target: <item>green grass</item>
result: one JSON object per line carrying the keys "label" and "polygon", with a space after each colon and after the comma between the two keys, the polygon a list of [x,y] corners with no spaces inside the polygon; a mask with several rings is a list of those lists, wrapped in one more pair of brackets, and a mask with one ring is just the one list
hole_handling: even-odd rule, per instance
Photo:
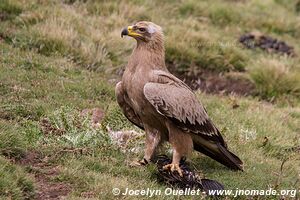
{"label": "green grass", "polygon": [[[240,97],[236,96],[212,95],[199,92],[197,94],[207,108],[209,114],[222,132],[231,150],[237,154],[245,163],[245,172],[231,172],[211,159],[196,153],[192,155],[190,162],[208,178],[215,179],[222,183],[229,189],[266,189],[270,187],[280,189],[300,189],[299,182],[300,161],[295,147],[299,147],[300,101],[300,57],[287,57],[245,49],[237,43],[238,37],[246,31],[258,30],[285,41],[294,46],[298,55],[300,47],[299,15],[295,1],[268,0],[234,1],[227,0],[201,1],[191,0],[182,2],[176,1],[109,1],[99,2],[94,0],[80,1],[41,1],[6,0],[0,3],[0,176],[0,199],[32,199],[37,191],[38,184],[33,174],[34,169],[18,163],[30,152],[37,152],[49,166],[56,166],[60,172],[50,178],[49,182],[67,184],[72,188],[66,199],[83,199],[88,196],[95,199],[115,199],[111,191],[115,186],[124,191],[126,187],[133,189],[151,188],[164,190],[167,186],[158,182],[155,174],[156,170],[154,164],[144,168],[129,168],[129,162],[143,155],[144,137],[133,138],[126,149],[121,149],[108,137],[107,126],[116,131],[136,129],[126,120],[115,101],[114,88],[119,71],[124,67],[134,45],[133,39],[120,39],[120,30],[125,26],[139,20],[152,20],[164,28],[166,43],[166,58],[169,66],[173,66],[178,70],[197,74],[203,69],[221,73],[225,76],[237,71],[256,85],[256,96]],[[80,114],[83,109],[101,107],[106,113],[101,126],[96,128],[90,124],[90,118]],[[42,123],[46,119],[53,131],[43,131]],[[175,196],[160,196],[164,199],[179,199]],[[233,110],[232,106],[237,103],[239,107]],[[124,199],[138,199],[138,197],[127,197]]]}
{"label": "green grass", "polygon": [[1,17],[0,15],[1,20],[8,20],[13,18],[18,15],[22,12],[22,9],[20,4],[14,1],[13,2],[9,0],[3,0],[0,5],[0,9]]}
{"label": "green grass", "polygon": [[295,70],[298,67],[299,63],[290,63],[290,61],[285,58],[278,60],[271,58],[262,58],[254,63],[256,68],[250,72],[251,77],[256,84],[259,95],[267,99],[272,99],[281,97],[283,98],[287,96],[290,97],[287,99],[292,99],[293,97],[300,98],[300,75],[299,71]]}
{"label": "green grass", "polygon": [[[18,0],[4,2],[1,8],[4,13],[9,13],[9,17],[2,20],[0,35],[10,44],[15,47],[36,52],[48,56],[62,56],[76,64],[88,69],[98,71],[109,74],[114,73],[124,66],[134,44],[131,40],[124,40],[119,37],[121,28],[138,20],[151,20],[162,26],[166,35],[166,59],[170,67],[174,66],[179,70],[197,74],[204,69],[217,72],[227,73],[231,71],[254,71],[253,73],[260,73],[256,61],[267,55],[267,53],[260,51],[253,52],[242,47],[238,42],[239,36],[246,32],[257,30],[287,42],[295,47],[295,52],[299,52],[300,25],[296,9],[297,5],[293,2],[285,5],[282,1],[268,0],[263,2],[255,0],[247,1],[226,1],[216,0],[213,4],[209,1],[200,1],[191,0],[180,3],[176,1],[166,3],[135,1],[107,1],[100,3],[96,1],[54,1],[50,3],[46,1],[43,6],[39,6],[35,0],[31,0],[23,6]],[[262,99],[278,98],[271,92],[267,96],[261,92],[261,80],[250,76],[250,80],[254,82],[257,87],[257,93]],[[286,67],[293,68],[286,77],[293,82],[292,72],[299,73],[299,57],[288,58],[289,62],[298,64]],[[259,78],[270,86],[272,77],[264,76]],[[274,55],[273,59],[279,62],[283,59],[281,55]],[[289,90],[297,90],[297,86],[291,84]],[[291,92],[284,91],[280,96]]]}
{"label": "green grass", "polygon": [[26,199],[24,198],[30,199],[34,197],[34,189],[33,182],[32,178],[27,175],[21,167],[12,164],[5,159],[1,157],[0,158],[0,175],[1,179],[0,184],[0,197],[6,197],[7,199],[11,198],[12,199]]}

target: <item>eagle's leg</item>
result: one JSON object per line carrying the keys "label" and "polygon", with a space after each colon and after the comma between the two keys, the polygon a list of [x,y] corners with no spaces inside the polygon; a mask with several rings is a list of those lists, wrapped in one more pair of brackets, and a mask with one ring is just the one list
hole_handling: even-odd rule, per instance
{"label": "eagle's leg", "polygon": [[168,128],[169,130],[169,141],[171,144],[173,148],[173,152],[172,163],[168,164],[163,167],[164,170],[170,169],[173,173],[173,171],[177,171],[180,176],[184,176],[181,169],[179,165],[180,165],[180,160],[190,154],[193,148],[193,144],[192,137],[187,133],[185,133],[180,130],[178,130],[178,128],[171,125],[170,124]]}
{"label": "eagle's leg", "polygon": [[159,145],[161,141],[161,138],[159,132],[156,130],[149,130],[149,132],[146,128],[146,144],[144,158],[145,160],[149,161],[153,159],[156,153],[157,148]]}
{"label": "eagle's leg", "polygon": [[131,166],[143,166],[148,164],[153,158],[155,156],[156,150],[159,145],[161,140],[160,135],[157,130],[153,131],[150,131],[150,130],[146,128],[146,134],[145,151],[144,156],[142,160],[135,161],[131,163]]}
{"label": "eagle's leg", "polygon": [[177,171],[180,176],[182,177],[183,175],[182,171],[179,165],[180,163],[180,162],[182,155],[176,152],[175,148],[173,151],[173,154],[172,163],[168,164],[164,166],[163,167],[164,170],[171,170],[172,172]]}

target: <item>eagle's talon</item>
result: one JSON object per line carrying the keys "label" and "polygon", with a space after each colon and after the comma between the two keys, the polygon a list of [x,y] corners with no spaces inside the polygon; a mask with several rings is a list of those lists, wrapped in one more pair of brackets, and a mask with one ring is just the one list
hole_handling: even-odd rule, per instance
{"label": "eagle's talon", "polygon": [[132,167],[144,166],[148,164],[148,162],[144,157],[144,159],[131,162],[130,165]]}
{"label": "eagle's talon", "polygon": [[183,173],[180,167],[179,168],[179,164],[174,164],[170,163],[172,164],[168,164],[164,166],[163,165],[163,170],[169,170],[170,168],[171,172],[177,171],[180,176],[183,177]]}

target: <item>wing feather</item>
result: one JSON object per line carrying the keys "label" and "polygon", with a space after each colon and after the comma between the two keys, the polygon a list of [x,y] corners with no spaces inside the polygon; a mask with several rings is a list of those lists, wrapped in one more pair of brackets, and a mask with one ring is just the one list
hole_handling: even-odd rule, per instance
{"label": "wing feather", "polygon": [[210,140],[219,142],[226,146],[226,145],[220,133],[209,118],[207,113],[203,106],[191,89],[180,80],[168,73],[160,71],[156,71],[155,75],[156,77],[156,82],[150,82],[144,85],[144,94],[146,98],[157,111],[158,112],[168,118],[180,128],[185,131],[198,135]]}
{"label": "wing feather", "polygon": [[126,98],[127,96],[122,87],[122,82],[119,82],[116,86],[115,90],[117,101],[122,110],[122,111],[127,119],[132,123],[141,129],[144,130],[144,125],[142,121],[139,116],[138,116],[130,105],[126,102]]}

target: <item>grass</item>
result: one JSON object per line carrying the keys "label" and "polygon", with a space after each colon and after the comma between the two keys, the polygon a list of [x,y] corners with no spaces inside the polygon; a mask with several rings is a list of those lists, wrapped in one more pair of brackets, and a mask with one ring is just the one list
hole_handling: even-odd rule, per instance
{"label": "grass", "polygon": [[262,58],[257,61],[253,64],[257,67],[249,73],[256,84],[259,95],[266,99],[282,97],[286,96],[290,96],[289,99],[294,96],[294,97],[299,98],[300,96],[300,73],[296,70],[298,63],[289,63],[290,61],[285,58],[278,60],[271,58]]}
{"label": "grass", "polygon": [[[26,50],[30,50],[46,56],[58,55],[69,59],[75,64],[91,70],[99,71],[109,74],[114,73],[123,67],[134,44],[129,40],[119,40],[120,28],[137,20],[152,20],[163,27],[166,35],[166,59],[170,67],[175,66],[178,70],[197,74],[205,69],[219,73],[230,73],[230,71],[242,71],[260,73],[257,67],[259,63],[253,63],[268,54],[261,51],[253,52],[242,47],[238,42],[239,36],[246,32],[257,30],[274,37],[286,41],[294,46],[296,54],[299,50],[300,26],[296,10],[297,4],[291,1],[287,6],[282,1],[268,0],[263,2],[254,0],[237,2],[216,0],[213,5],[208,1],[199,2],[191,0],[180,3],[175,1],[167,3],[132,1],[106,1],[100,4],[95,1],[55,1],[39,6],[35,0],[31,0],[22,6],[21,1],[11,0],[3,3],[1,9],[11,17],[3,19],[0,33],[5,40],[13,46]],[[262,94],[262,82],[250,75],[250,80],[254,82],[257,87],[257,94],[264,99],[276,98],[276,96]],[[299,73],[299,64],[287,66],[292,69],[288,74],[294,72]],[[287,58],[292,63],[299,63],[299,57]],[[281,55],[273,55],[273,59],[279,62],[283,59]],[[263,76],[263,81],[269,84],[271,77]],[[292,84],[290,90],[298,90]],[[168,16],[174,16],[171,20]],[[285,77],[293,77],[289,75]]]}
{"label": "grass", "polygon": [[[270,187],[278,189],[300,189],[299,182],[300,163],[296,148],[300,145],[299,137],[300,111],[299,105],[300,89],[300,76],[299,57],[288,57],[245,49],[236,42],[239,36],[245,32],[258,30],[292,44],[298,54],[300,48],[299,15],[295,1],[268,0],[264,1],[253,0],[247,1],[215,0],[213,5],[210,1],[145,1],[105,1],[100,3],[93,0],[82,1],[70,0],[61,1],[13,0],[6,0],[0,3],[0,165],[0,199],[32,199],[38,189],[38,183],[34,176],[33,170],[19,163],[31,152],[37,152],[48,165],[59,169],[59,174],[49,177],[48,184],[59,183],[70,185],[71,190],[66,199],[102,198],[115,199],[111,191],[115,186],[124,191],[126,187],[133,189],[151,188],[164,190],[167,186],[158,182],[155,174],[156,170],[154,164],[144,168],[129,168],[130,161],[142,156],[144,137],[131,140],[127,150],[121,149],[108,137],[107,126],[116,131],[136,129],[126,120],[115,101],[114,85],[134,46],[133,39],[120,39],[120,30],[125,26],[139,20],[152,20],[164,28],[166,43],[166,57],[168,65],[182,71],[196,74],[203,70],[208,70],[225,76],[237,71],[256,85],[256,92],[254,96],[243,97],[205,94],[200,92],[196,93],[207,108],[210,116],[222,132],[231,150],[241,157],[245,164],[245,173],[232,172],[209,158],[194,153],[189,161],[208,178],[215,179],[221,182],[229,189],[266,189]],[[100,126],[96,128],[90,124],[91,119],[80,114],[83,109],[97,107],[105,110],[106,114]],[[43,129],[43,120],[50,124],[51,131]],[[177,196],[161,196],[162,199],[177,199]],[[231,108],[236,104],[240,105],[235,109]],[[126,197],[126,199],[134,199],[139,197]]]}
{"label": "grass", "polygon": [[20,5],[16,3],[13,3],[13,4],[8,0],[3,0],[1,3],[0,7],[1,15],[1,19],[4,20],[8,20],[13,18],[18,15],[22,12],[22,9]]}
{"label": "grass", "polygon": [[0,178],[1,176],[0,189],[1,197],[5,197],[8,199],[30,199],[34,197],[33,186],[33,180],[29,177],[27,177],[26,172],[25,174],[24,170],[17,166],[12,164],[8,161],[5,159],[1,157],[0,160],[1,167],[0,168]]}

